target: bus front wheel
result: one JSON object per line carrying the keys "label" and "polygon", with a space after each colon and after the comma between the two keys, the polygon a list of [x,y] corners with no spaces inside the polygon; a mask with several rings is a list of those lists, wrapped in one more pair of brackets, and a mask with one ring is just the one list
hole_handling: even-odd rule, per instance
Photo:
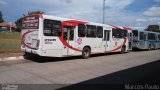
{"label": "bus front wheel", "polygon": [[91,53],[91,51],[89,47],[84,47],[84,48],[82,52],[82,58],[85,59],[89,58]]}

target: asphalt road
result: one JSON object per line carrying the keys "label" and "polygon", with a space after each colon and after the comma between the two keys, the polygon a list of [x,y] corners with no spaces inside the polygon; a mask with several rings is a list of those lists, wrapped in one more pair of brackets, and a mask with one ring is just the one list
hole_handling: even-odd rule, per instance
{"label": "asphalt road", "polygon": [[[150,83],[158,84],[160,79],[159,80],[160,64],[160,50],[154,50],[150,51],[136,51],[128,53],[122,54],[114,53],[110,54],[92,55],[92,57],[88,59],[81,59],[81,57],[56,58],[51,58],[41,57],[31,58],[23,60],[12,61],[0,62],[0,83],[5,84],[5,83],[16,84],[34,84],[38,85],[39,84],[40,89],[43,90],[45,87],[41,88],[42,84],[52,84],[52,86],[48,85],[46,87],[54,89],[59,88],[63,89],[73,87],[80,84],[92,84],[105,85],[103,84],[114,85],[123,84]],[[60,88],[63,87],[65,88]]]}

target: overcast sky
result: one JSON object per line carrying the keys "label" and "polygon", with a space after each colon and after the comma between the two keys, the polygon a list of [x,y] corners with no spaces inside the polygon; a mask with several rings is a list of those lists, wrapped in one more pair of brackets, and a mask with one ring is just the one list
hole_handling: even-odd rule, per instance
{"label": "overcast sky", "polygon": [[[103,0],[0,0],[0,11],[2,11],[5,21],[10,22],[14,22],[20,17],[27,13],[29,11],[41,10],[45,12],[45,14],[53,15],[63,17],[77,19],[85,20],[95,22],[102,23],[102,18],[103,12],[102,14],[103,9],[102,8],[103,4]],[[107,0],[105,1],[106,5],[105,8],[106,12],[105,19],[106,24],[124,26],[141,29],[142,30],[148,26],[146,25],[153,24],[160,24],[160,0]]]}

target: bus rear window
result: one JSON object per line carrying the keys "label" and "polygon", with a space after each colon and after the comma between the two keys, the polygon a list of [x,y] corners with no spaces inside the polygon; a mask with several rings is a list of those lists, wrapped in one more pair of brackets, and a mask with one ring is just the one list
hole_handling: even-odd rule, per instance
{"label": "bus rear window", "polygon": [[152,33],[148,33],[148,40],[156,40],[156,34]]}
{"label": "bus rear window", "polygon": [[25,17],[23,20],[23,23],[22,28],[25,29],[38,29],[39,27],[39,17],[37,16],[27,16],[29,17]]}

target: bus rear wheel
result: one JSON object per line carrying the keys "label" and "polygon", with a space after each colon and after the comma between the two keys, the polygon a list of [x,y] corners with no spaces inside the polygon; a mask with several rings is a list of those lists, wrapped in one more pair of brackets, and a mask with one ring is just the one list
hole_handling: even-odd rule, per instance
{"label": "bus rear wheel", "polygon": [[148,46],[148,51],[152,50],[151,49],[151,45]]}
{"label": "bus rear wheel", "polygon": [[82,52],[82,58],[85,59],[89,58],[91,53],[91,51],[89,47],[84,47],[84,48]]}
{"label": "bus rear wheel", "polygon": [[155,45],[154,50],[157,50],[157,46],[156,47]]}
{"label": "bus rear wheel", "polygon": [[24,52],[26,53],[22,56],[26,59],[35,58],[40,57],[38,55],[30,53]]}
{"label": "bus rear wheel", "polygon": [[124,46],[122,46],[120,54],[121,53],[122,54],[126,52],[126,47]]}

